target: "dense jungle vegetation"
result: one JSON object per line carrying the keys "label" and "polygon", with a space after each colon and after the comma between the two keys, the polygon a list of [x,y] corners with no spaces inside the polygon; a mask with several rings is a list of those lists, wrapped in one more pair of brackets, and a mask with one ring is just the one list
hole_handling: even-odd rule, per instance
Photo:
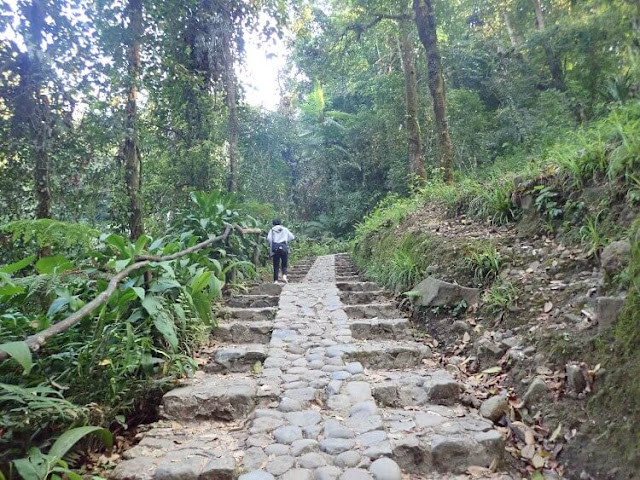
{"label": "dense jungle vegetation", "polygon": [[[626,366],[640,372],[640,339],[637,213],[640,200],[640,3],[636,0],[187,0],[14,0],[0,3],[0,363],[0,478],[41,479],[68,474],[69,450],[83,436],[98,432],[104,441],[149,417],[162,391],[197,367],[191,355],[215,326],[221,295],[259,277],[266,250],[258,232],[279,216],[300,238],[294,255],[302,256],[346,249],[352,238],[356,258],[370,276],[402,293],[426,274],[430,262],[424,245],[400,234],[380,245],[377,234],[392,232],[413,211],[436,208],[487,224],[504,225],[523,219],[522,198],[531,197],[536,214],[536,232],[562,233],[597,257],[609,241],[634,237],[632,264],[617,284],[630,292],[618,340]],[[279,73],[280,101],[275,112],[247,103],[243,68],[249,36],[286,49],[288,65]],[[71,327],[40,341],[37,337],[87,307],[119,275],[123,278],[108,298]],[[638,399],[638,389],[622,379],[615,387]],[[491,255],[479,256],[475,266],[491,271]],[[227,236],[196,250],[189,248],[227,232]],[[589,190],[596,196],[588,202],[573,194]],[[628,414],[640,416],[639,404]]]}

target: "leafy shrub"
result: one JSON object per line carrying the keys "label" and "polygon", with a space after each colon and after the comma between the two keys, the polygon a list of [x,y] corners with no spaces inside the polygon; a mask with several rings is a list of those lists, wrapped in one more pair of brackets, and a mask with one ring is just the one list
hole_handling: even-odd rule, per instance
{"label": "leafy shrub", "polygon": [[477,282],[484,283],[496,278],[499,273],[501,264],[499,254],[494,244],[489,242],[478,242],[473,244],[469,245],[464,255],[468,267],[472,271]]}
{"label": "leafy shrub", "polygon": [[[56,432],[91,423],[107,427],[126,423],[126,418],[157,398],[178,378],[190,374],[197,367],[192,357],[194,351],[216,324],[213,308],[232,271],[238,270],[248,279],[255,273],[251,261],[258,240],[250,236],[233,235],[226,244],[217,244],[172,261],[157,262],[130,275],[103,307],[71,328],[48,340],[27,370],[25,362],[8,361],[0,363],[0,401],[4,431],[0,439],[0,470],[6,471],[7,462],[27,453],[32,446],[47,443]],[[72,258],[57,254],[37,259],[35,255],[0,268],[0,343],[0,348],[34,334],[62,320],[105,290],[111,277],[131,265],[139,255],[165,256],[183,250],[199,241],[220,234],[224,223],[230,220],[247,227],[256,224],[254,220],[243,215],[232,198],[212,194],[194,195],[194,206],[166,237],[155,239],[145,235],[133,243],[118,235],[98,235],[92,249],[78,249]]]}

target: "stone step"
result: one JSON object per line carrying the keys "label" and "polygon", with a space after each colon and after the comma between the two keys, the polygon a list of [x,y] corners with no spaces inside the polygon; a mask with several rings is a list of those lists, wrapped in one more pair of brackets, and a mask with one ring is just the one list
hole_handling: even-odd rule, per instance
{"label": "stone step", "polygon": [[279,296],[273,295],[236,295],[229,298],[226,303],[227,306],[235,308],[255,308],[274,307],[278,305],[279,300]]}
{"label": "stone step", "polygon": [[372,320],[363,319],[355,321],[349,324],[353,339],[381,339],[410,340],[413,338],[410,321],[405,318],[399,318],[397,319],[370,319]]}
{"label": "stone step", "polygon": [[352,275],[340,276],[336,275],[336,282],[348,282],[359,281],[360,277],[357,275]]}
{"label": "stone step", "polygon": [[344,356],[346,361],[360,362],[364,368],[383,370],[401,368],[410,368],[422,365],[423,361],[431,357],[431,351],[429,347],[423,344],[415,342],[374,341],[366,342],[359,341],[352,344],[349,349],[344,349]]}
{"label": "stone step", "polygon": [[226,345],[217,349],[211,356],[209,362],[202,367],[204,371],[210,373],[251,372],[257,362],[263,364],[267,356],[268,346],[263,344],[246,344],[242,345]]}
{"label": "stone step", "polygon": [[145,433],[142,439],[137,445],[122,454],[123,460],[109,474],[110,480],[202,480],[206,479],[229,480],[237,478],[237,462],[231,451],[225,446],[234,444],[234,437],[224,432],[224,422],[204,422],[182,425],[174,421],[158,421]]}
{"label": "stone step", "polygon": [[466,473],[470,466],[490,467],[494,461],[500,466],[504,452],[504,438],[493,426],[491,422],[467,411],[464,407],[451,408],[438,405],[425,406],[418,411],[411,411],[395,409],[381,409],[382,413],[383,423],[391,439],[391,456],[405,472],[417,475],[428,475],[433,472],[460,474]]}
{"label": "stone step", "polygon": [[220,323],[214,332],[214,337],[220,341],[237,344],[250,343],[269,344],[274,327],[273,322],[233,322],[229,323]]}
{"label": "stone step", "polygon": [[350,319],[388,318],[397,318],[401,316],[400,312],[396,307],[395,303],[387,302],[389,303],[375,303],[360,305],[347,305],[342,308]]}
{"label": "stone step", "polygon": [[248,293],[250,295],[266,295],[277,296],[281,293],[283,286],[282,284],[266,283],[261,283],[259,284],[255,284],[250,286]]}
{"label": "stone step", "polygon": [[342,302],[347,305],[368,304],[372,303],[378,299],[383,299],[385,296],[385,292],[381,290],[372,290],[370,291],[344,291],[340,292],[340,297]]}
{"label": "stone step", "polygon": [[264,307],[262,308],[231,308],[230,310],[232,319],[242,320],[249,321],[267,321],[272,320],[275,318],[277,311],[277,307]]}
{"label": "stone step", "polygon": [[380,288],[376,283],[372,282],[363,282],[359,281],[345,282],[340,282],[339,280],[336,284],[338,289],[342,292],[353,292],[360,291],[358,292],[371,291],[378,291]]}
{"label": "stone step", "polygon": [[396,408],[414,407],[432,404],[451,405],[458,403],[463,387],[446,370],[416,369],[408,372],[394,371],[376,371],[372,376],[372,392],[377,404],[381,406]]}
{"label": "stone step", "polygon": [[185,420],[206,419],[212,419],[228,421],[246,417],[257,404],[257,394],[258,382],[254,379],[245,375],[203,375],[198,379],[194,379],[189,385],[172,390],[164,395],[162,400],[161,413],[164,418],[181,421]]}

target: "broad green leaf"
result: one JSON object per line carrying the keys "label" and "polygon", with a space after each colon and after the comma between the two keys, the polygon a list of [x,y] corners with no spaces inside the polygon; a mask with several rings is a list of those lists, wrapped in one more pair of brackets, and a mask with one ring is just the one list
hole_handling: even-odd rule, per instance
{"label": "broad green leaf", "polygon": [[24,268],[30,265],[35,259],[37,255],[31,255],[17,262],[0,267],[0,272],[5,273],[11,274]]}
{"label": "broad green leaf", "polygon": [[178,347],[178,340],[175,329],[175,325],[173,321],[166,313],[162,312],[162,313],[158,315],[153,318],[154,324],[157,329],[163,336],[174,350]]}
{"label": "broad green leaf", "polygon": [[36,264],[36,270],[41,274],[47,274],[60,273],[74,268],[73,263],[61,255],[54,255],[56,256],[45,257],[41,258]]}
{"label": "broad green leaf", "polygon": [[51,305],[47,311],[47,317],[52,317],[61,310],[69,304],[69,297],[59,297],[54,300]]}
{"label": "broad green leaf", "polygon": [[0,344],[0,350],[5,352],[23,367],[23,374],[25,375],[29,374],[33,366],[32,354],[26,342],[22,341],[14,341],[16,342],[11,342]]}
{"label": "broad green leaf", "polygon": [[142,302],[143,307],[151,317],[153,317],[163,311],[164,307],[159,297],[155,296],[147,295]]}
{"label": "broad green leaf", "polygon": [[212,276],[210,280],[210,294],[211,298],[217,298],[221,296],[222,292],[222,287],[224,286],[224,282],[219,279],[218,277],[214,276]]}
{"label": "broad green leaf", "polygon": [[34,447],[29,450],[27,458],[18,459],[13,461],[13,463],[20,476],[24,480],[44,480],[48,473],[48,462],[45,456],[36,448]]}
{"label": "broad green leaf", "polygon": [[175,280],[169,279],[165,279],[167,280],[160,281],[152,285],[149,290],[155,293],[163,292],[175,288],[180,288],[183,286]]}
{"label": "broad green leaf", "polygon": [[132,287],[132,289],[140,299],[140,300],[144,300],[146,293],[145,289],[141,287]]}
{"label": "broad green leaf", "polygon": [[211,308],[211,303],[209,299],[201,292],[194,292],[192,295],[192,300],[198,314],[201,319],[207,324],[211,324],[212,315]]}
{"label": "broad green leaf", "polygon": [[111,246],[115,248],[119,253],[123,254],[123,255],[127,253],[127,243],[124,238],[120,236],[115,234],[110,234],[106,239],[106,243]]}
{"label": "broad green leaf", "polygon": [[57,457],[58,458],[63,458],[74,445],[80,440],[89,434],[96,433],[107,448],[110,448],[113,444],[113,438],[109,430],[95,426],[85,426],[71,429],[63,433],[54,443],[48,453],[48,455]]}
{"label": "broad green leaf", "polygon": [[169,274],[171,278],[175,278],[175,272],[170,262],[161,262],[156,265],[160,266],[163,269]]}
{"label": "broad green leaf", "polygon": [[116,272],[120,272],[124,269],[131,263],[131,259],[129,257],[128,259],[116,260],[114,263],[114,268]]}
{"label": "broad green leaf", "polygon": [[16,285],[11,284],[9,285],[4,285],[0,286],[0,296],[6,296],[20,294],[25,292],[25,291],[24,287]]}
{"label": "broad green leaf", "polygon": [[200,292],[208,285],[213,273],[209,271],[202,272],[193,279],[191,283],[191,288],[193,292]]}
{"label": "broad green leaf", "polygon": [[137,256],[143,252],[145,245],[151,241],[152,241],[151,237],[147,235],[143,235],[139,237],[135,243],[135,252]]}
{"label": "broad green leaf", "polygon": [[156,239],[149,247],[149,251],[153,251],[159,248],[162,243],[164,239],[164,237],[163,237]]}

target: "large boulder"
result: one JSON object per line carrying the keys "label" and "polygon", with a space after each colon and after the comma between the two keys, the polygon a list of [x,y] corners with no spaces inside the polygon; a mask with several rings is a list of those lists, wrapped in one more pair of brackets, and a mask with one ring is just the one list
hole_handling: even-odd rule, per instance
{"label": "large boulder", "polygon": [[442,281],[432,277],[428,277],[413,288],[412,293],[412,298],[414,298],[414,303],[418,306],[444,306],[455,305],[464,300],[468,305],[473,305],[478,303],[480,296],[480,290],[475,288],[470,288]]}
{"label": "large boulder", "polygon": [[601,267],[609,275],[615,274],[627,266],[630,260],[631,250],[631,245],[628,239],[616,241],[611,243],[603,249],[600,258]]}
{"label": "large boulder", "polygon": [[619,316],[625,305],[626,297],[622,296],[620,297],[600,297],[596,298],[595,303],[596,316],[598,323],[598,331],[601,332],[608,330],[615,325]]}

